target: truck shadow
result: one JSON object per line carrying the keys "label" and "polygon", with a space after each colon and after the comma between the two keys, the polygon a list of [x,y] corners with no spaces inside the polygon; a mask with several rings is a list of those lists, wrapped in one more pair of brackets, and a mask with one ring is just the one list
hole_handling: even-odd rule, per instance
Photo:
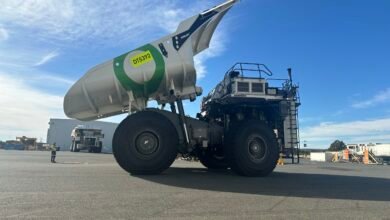
{"label": "truck shadow", "polygon": [[78,165],[83,163],[80,162],[58,162],[58,161],[54,164],[73,164]]}
{"label": "truck shadow", "polygon": [[155,176],[136,176],[145,180],[166,185],[184,188],[222,192],[242,193],[249,194],[297,197],[338,199],[355,200],[390,201],[390,179],[369,177],[333,175],[274,172],[268,177],[251,178],[238,176],[228,170],[224,171],[210,171],[200,168],[176,168],[172,167],[163,174]]}

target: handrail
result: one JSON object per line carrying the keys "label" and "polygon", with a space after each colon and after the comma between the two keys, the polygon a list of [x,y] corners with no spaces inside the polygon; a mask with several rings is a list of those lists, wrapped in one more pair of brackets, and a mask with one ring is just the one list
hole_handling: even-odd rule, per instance
{"label": "handrail", "polygon": [[231,72],[234,71],[240,71],[240,76],[244,77],[244,72],[247,71],[253,72],[257,72],[259,73],[259,77],[262,78],[262,73],[266,74],[264,75],[272,76],[273,74],[271,70],[264,64],[255,63],[241,62],[236,62],[225,74],[225,76]]}

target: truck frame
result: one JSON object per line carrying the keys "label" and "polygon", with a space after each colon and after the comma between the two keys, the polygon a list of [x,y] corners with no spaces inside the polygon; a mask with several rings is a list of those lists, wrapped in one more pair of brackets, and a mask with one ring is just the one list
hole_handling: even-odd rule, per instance
{"label": "truck frame", "polygon": [[[213,34],[223,17],[239,1],[235,0],[227,0],[224,2],[182,21],[174,32],[114,58],[92,68],[72,86],[64,98],[64,112],[69,117],[81,120],[93,120],[125,113],[130,114],[118,126],[114,134],[112,146],[115,159],[122,168],[132,174],[159,174],[170,166],[179,153],[184,156],[198,157],[203,165],[211,169],[225,169],[230,168],[238,174],[246,176],[265,176],[272,172],[281,153],[293,158],[299,147],[298,110],[299,105],[298,86],[293,83],[290,68],[287,79],[271,79],[272,73],[265,65],[254,63],[238,63],[227,71],[223,79],[202,101],[201,109],[196,118],[186,116],[183,105],[183,100],[195,101],[202,93],[203,89],[196,85],[196,71],[194,57],[209,47]],[[146,104],[154,99],[161,108],[148,108]],[[170,105],[169,111],[164,109]]]}
{"label": "truck frame", "polygon": [[[238,174],[246,176],[264,176],[273,171],[281,152],[289,151],[298,145],[297,109],[299,105],[298,86],[292,83],[291,70],[289,69],[289,79],[269,79],[263,77],[272,75],[271,71],[263,64],[249,63],[237,63],[227,71],[224,78],[202,101],[201,112],[197,114],[197,118],[187,117],[184,111],[182,100],[177,99],[176,103],[170,103],[170,111],[149,108],[130,115],[120,123],[115,132],[113,140],[113,153],[120,166],[127,171],[133,174],[152,174],[159,173],[168,168],[173,162],[178,152],[184,155],[198,157],[201,163],[209,169],[225,169],[230,168]],[[282,82],[282,87],[276,87],[269,84],[272,80]],[[246,76],[246,72],[255,72],[258,76]]]}

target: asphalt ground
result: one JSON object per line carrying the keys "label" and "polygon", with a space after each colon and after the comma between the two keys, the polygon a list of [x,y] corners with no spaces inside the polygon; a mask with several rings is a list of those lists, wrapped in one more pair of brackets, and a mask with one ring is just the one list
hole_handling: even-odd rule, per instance
{"label": "asphalt ground", "polygon": [[153,176],[131,176],[121,169],[110,154],[98,154],[57,152],[57,164],[50,163],[50,152],[14,151],[0,150],[0,219],[8,219],[129,219],[390,219],[390,166],[380,166],[376,165],[316,163],[306,161],[298,165],[290,165],[278,166],[273,174],[265,178],[251,178],[238,176],[230,171],[209,171],[198,163],[177,160],[172,167],[161,175]]}

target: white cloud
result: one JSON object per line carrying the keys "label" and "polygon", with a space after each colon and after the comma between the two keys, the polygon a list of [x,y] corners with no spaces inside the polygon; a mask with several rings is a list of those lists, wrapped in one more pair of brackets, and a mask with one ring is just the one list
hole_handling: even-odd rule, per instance
{"label": "white cloud", "polygon": [[[43,31],[53,34],[62,32],[61,28],[66,28],[67,24],[73,19],[74,13],[74,1],[57,1],[51,0],[47,1],[33,0],[3,0],[2,3],[2,7],[0,7],[0,15],[1,13],[0,21],[10,23],[25,28],[37,29]],[[36,34],[37,32],[31,33]]]}
{"label": "white cloud", "polygon": [[177,27],[178,26],[181,19],[185,19],[187,17],[192,15],[185,15],[185,11],[184,11],[181,9],[172,9],[174,8],[167,10],[162,12],[162,19],[159,19],[158,22],[160,24],[157,24],[168,32],[172,32],[176,31]]}
{"label": "white cloud", "polygon": [[53,51],[43,56],[39,61],[34,64],[34,66],[40,66],[45,64],[53,59],[59,55],[60,54],[56,51]]}
{"label": "white cloud", "polygon": [[27,46],[25,47],[20,45],[13,42],[7,43],[0,46],[0,70],[4,71],[4,67],[8,67],[11,69],[24,66],[25,67],[29,67],[33,66],[43,59],[44,57],[51,53],[49,51],[57,52],[49,47],[42,46],[38,47]]}
{"label": "white cloud", "polygon": [[0,139],[15,139],[15,137],[23,135],[46,139],[46,134],[48,126],[49,117],[65,117],[62,110],[62,97],[45,93],[29,86],[29,82],[19,78],[3,74],[0,74],[0,83],[1,87],[0,98]]}
{"label": "white cloud", "polygon": [[9,37],[8,31],[5,29],[1,27],[0,28],[0,42],[2,41],[6,41]]}
{"label": "white cloud", "polygon": [[44,1],[36,0],[3,0],[0,9],[0,22],[7,22],[27,29],[36,30],[31,34],[38,34],[43,40],[74,41],[99,40],[96,44],[101,45],[125,42],[130,39],[139,41],[147,40],[156,36],[161,30],[168,31],[175,29],[179,21],[187,17],[189,17],[213,5],[205,1],[197,1],[185,2],[186,10],[179,6],[179,1],[168,1],[152,0],[148,1],[140,0],[134,0],[130,1],[124,0],[100,1],[91,0],[87,1],[76,1],[70,0],[66,1],[48,0]]}
{"label": "white cloud", "polygon": [[69,79],[54,75],[49,75],[48,73],[44,73],[40,72],[38,74],[34,75],[31,79],[35,81],[46,82],[48,82],[56,84],[61,84],[65,86],[70,86],[74,84],[76,82],[73,80]]}
{"label": "white cloud", "polygon": [[372,142],[390,142],[390,118],[383,118],[381,119],[365,120],[346,122],[341,123],[325,122],[318,124],[320,125],[306,127],[301,129],[301,140],[306,140],[311,143],[312,147],[318,147],[325,148],[329,147],[330,143],[337,139],[342,140],[346,142],[353,142],[357,141],[365,143]]}
{"label": "white cloud", "polygon": [[[42,52],[33,50],[29,52],[22,50],[11,51],[2,51],[0,54],[0,59],[5,62],[0,62],[0,140],[13,139],[17,136],[23,135],[45,139],[47,131],[49,118],[54,117],[65,117],[63,113],[62,95],[70,85],[74,83],[72,79],[65,78],[55,73],[42,71],[35,67],[32,67],[33,61]],[[50,60],[47,58],[41,60],[41,64]]]}
{"label": "white cloud", "polygon": [[[5,75],[14,77],[16,79],[27,79],[30,86],[36,85],[36,89],[43,88],[41,89],[53,87],[56,88],[63,89],[67,88],[75,82],[73,79],[70,79],[60,75],[59,73],[43,71],[38,68],[36,60],[42,52],[38,51],[30,50],[30,52],[20,51],[0,51],[0,75]],[[40,63],[43,59],[41,57]],[[48,60],[45,61],[48,62]]]}
{"label": "white cloud", "polygon": [[[167,33],[175,31],[178,25],[181,21],[215,5],[218,1],[207,1],[209,0],[187,2],[183,4],[179,1],[165,1],[153,0],[149,1],[137,0],[130,1],[124,0],[117,0],[100,2],[98,1],[78,1],[70,0],[66,1],[48,0],[44,1],[36,0],[4,0],[0,9],[0,22],[6,22],[15,26],[20,30],[27,31],[31,39],[35,39],[48,45],[77,46],[81,44],[88,44],[88,47],[106,47],[122,43],[128,44],[130,42],[136,45],[150,41],[162,36]],[[194,58],[199,79],[203,78],[207,71],[204,63],[208,59],[219,55],[223,52],[226,37],[225,30],[219,27],[213,37],[209,49],[201,53]],[[34,61],[35,66],[42,65],[59,54],[51,53],[44,57],[38,62]]]}
{"label": "white cloud", "polygon": [[368,100],[357,102],[352,105],[353,108],[366,108],[374,106],[380,104],[388,102],[390,102],[390,88],[388,88],[385,90],[380,92],[373,97]]}

